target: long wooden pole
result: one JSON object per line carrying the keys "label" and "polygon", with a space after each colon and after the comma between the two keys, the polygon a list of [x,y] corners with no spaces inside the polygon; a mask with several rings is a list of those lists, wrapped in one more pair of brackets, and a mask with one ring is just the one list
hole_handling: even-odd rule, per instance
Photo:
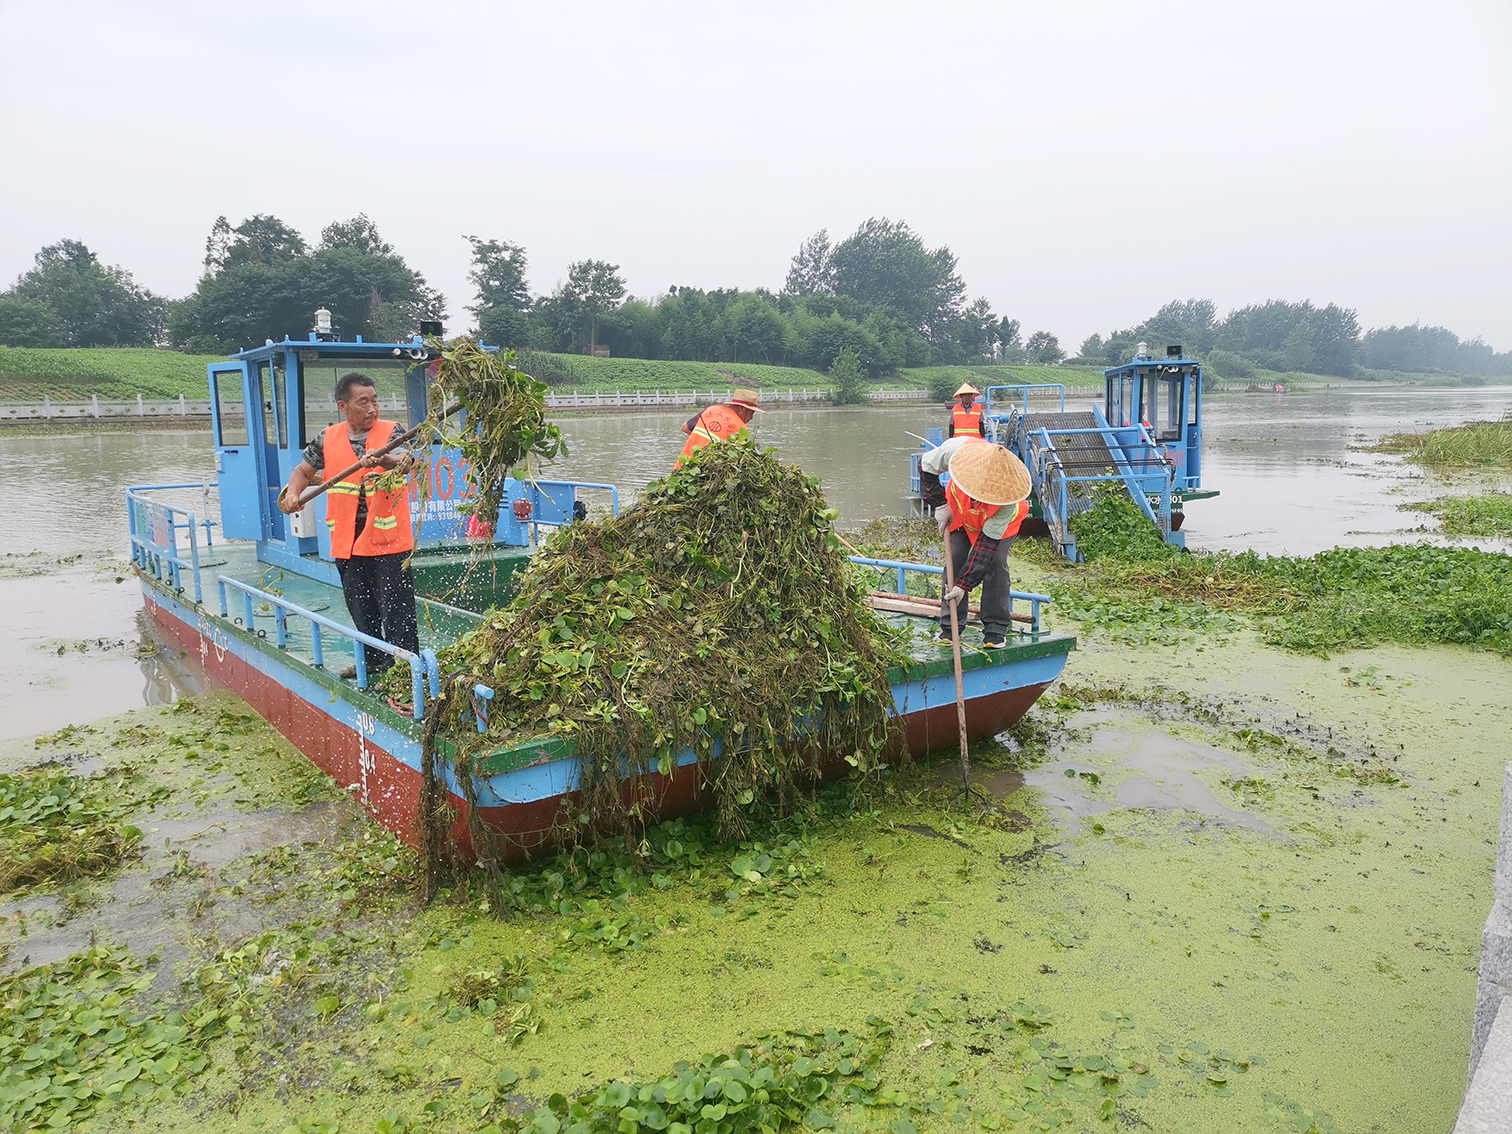
{"label": "long wooden pole", "polygon": [[[956,601],[948,602],[950,615],[960,748],[960,755],[965,793],[969,802],[971,790],[969,752],[965,704],[959,619]],[[954,568],[950,534],[947,530],[943,537],[946,591],[954,588]]]}
{"label": "long wooden pole", "polygon": [[[356,462],[347,468],[317,484],[308,486],[301,494],[299,500],[301,506],[305,505],[360,468],[367,457],[380,458],[414,437],[424,426],[426,422],[422,422]],[[443,414],[441,420],[445,420],[463,408],[460,403]]]}

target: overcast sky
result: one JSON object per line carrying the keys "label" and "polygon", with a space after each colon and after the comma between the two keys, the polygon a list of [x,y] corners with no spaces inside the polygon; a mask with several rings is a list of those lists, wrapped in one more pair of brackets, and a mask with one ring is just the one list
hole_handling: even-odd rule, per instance
{"label": "overcast sky", "polygon": [[549,290],[578,258],[619,263],[632,293],[650,297],[671,285],[779,287],[799,242],[822,227],[841,237],[870,215],[906,220],[931,245],[951,246],[972,295],[1073,347],[1089,332],[1134,324],[1171,297],[1210,296],[1221,311],[1273,297],[1355,306],[1365,327],[1422,320],[1512,350],[1512,4],[1505,0],[1007,0],[1003,2],[725,3],[281,2],[0,0],[0,287],[26,269],[41,244],[73,236],[169,297],[194,288],[212,221],[272,212],[313,239],[328,221],[366,212],[389,241],[449,297],[452,330],[465,322],[468,232],[524,245],[534,290]]}

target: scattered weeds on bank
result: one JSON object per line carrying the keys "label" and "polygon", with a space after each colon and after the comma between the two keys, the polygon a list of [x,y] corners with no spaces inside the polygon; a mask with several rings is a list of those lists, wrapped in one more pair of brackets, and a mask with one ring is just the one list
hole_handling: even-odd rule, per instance
{"label": "scattered weeds on bank", "polygon": [[1495,492],[1481,495],[1450,496],[1431,501],[1406,504],[1399,506],[1404,510],[1425,512],[1436,516],[1440,522],[1440,533],[1451,538],[1512,538],[1512,493]]}
{"label": "scattered weeds on bank", "polygon": [[81,779],[54,765],[0,776],[0,894],[40,887],[52,887],[103,875],[131,856],[137,849],[143,831],[124,821],[167,793],[147,783],[134,765],[121,765],[99,775]]}
{"label": "scattered weeds on bank", "polygon": [[1512,468],[1512,413],[1497,421],[1480,421],[1419,433],[1400,433],[1388,435],[1372,447],[1371,451],[1401,454],[1414,463],[1445,468]]}

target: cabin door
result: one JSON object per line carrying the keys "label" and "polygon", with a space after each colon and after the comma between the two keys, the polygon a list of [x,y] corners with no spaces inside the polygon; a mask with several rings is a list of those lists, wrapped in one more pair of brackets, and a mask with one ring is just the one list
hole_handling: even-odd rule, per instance
{"label": "cabin door", "polygon": [[260,466],[249,429],[249,422],[261,413],[261,405],[250,398],[248,369],[244,363],[211,364],[209,372],[215,457],[223,534],[228,538],[256,540],[264,539]]}

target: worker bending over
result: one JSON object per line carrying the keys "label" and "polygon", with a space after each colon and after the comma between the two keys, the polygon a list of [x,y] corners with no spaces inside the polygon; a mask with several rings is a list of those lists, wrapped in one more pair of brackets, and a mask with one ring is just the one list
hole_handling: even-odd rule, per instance
{"label": "worker bending over", "polygon": [[748,389],[735,389],[728,404],[707,406],[682,425],[682,431],[689,436],[674,466],[678,468],[693,451],[717,440],[727,439],[746,427],[756,413],[767,412],[758,406],[759,392]]}
{"label": "worker bending over", "polygon": [[984,437],[982,425],[983,406],[976,399],[980,391],[969,384],[963,384],[952,396],[959,401],[953,406],[947,436],[952,438],[957,437]]}
{"label": "worker bending over", "polygon": [[[364,373],[344,375],[335,386],[336,407],[345,419],[329,426],[306,447],[277,503],[285,515],[300,511],[299,495],[323,472],[331,476],[358,460],[361,466],[327,491],[326,523],[330,533],[330,549],[341,580],[345,603],[356,630],[414,653],[419,653],[415,591],[409,560],[413,545],[407,480],[394,493],[381,490],[373,484],[385,471],[410,461],[410,452],[398,448],[380,458],[369,455],[395,437],[396,423],[381,419],[375,383]],[[375,677],[394,663],[391,654],[368,649],[366,659],[368,676]],[[341,677],[355,677],[355,666],[342,670]]]}
{"label": "worker bending over", "polygon": [[[926,453],[920,461],[921,498],[926,506],[934,508],[941,535],[949,539],[956,584],[941,598],[940,639],[951,641],[950,603],[955,603],[958,625],[966,625],[969,591],[982,584],[981,614],[984,646],[997,649],[1005,645],[1011,610],[1008,551],[1029,511],[1030,476],[1022,462],[1004,447],[977,438],[957,436]],[[948,470],[951,479],[942,487],[940,476]]]}

